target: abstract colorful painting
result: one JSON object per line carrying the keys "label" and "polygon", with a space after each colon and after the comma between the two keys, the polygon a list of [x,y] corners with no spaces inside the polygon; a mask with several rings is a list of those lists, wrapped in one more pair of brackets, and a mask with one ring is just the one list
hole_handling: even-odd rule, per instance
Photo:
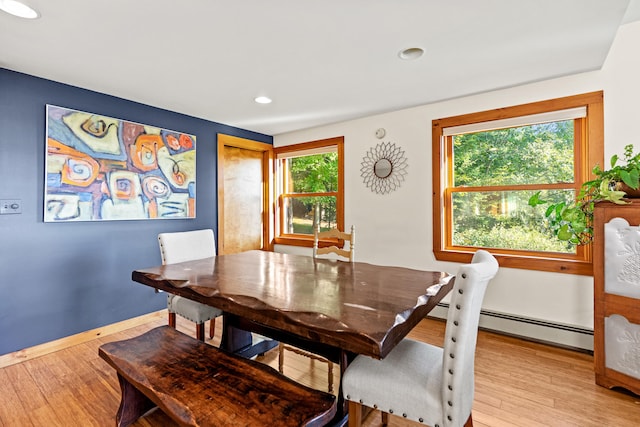
{"label": "abstract colorful painting", "polygon": [[195,218],[196,154],[196,136],[187,134],[51,105],[47,105],[46,176],[44,207],[44,222],[188,218]]}

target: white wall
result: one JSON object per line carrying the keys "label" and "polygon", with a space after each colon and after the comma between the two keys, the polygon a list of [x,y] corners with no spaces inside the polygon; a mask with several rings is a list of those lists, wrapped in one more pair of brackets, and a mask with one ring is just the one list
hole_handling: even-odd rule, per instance
{"label": "white wall", "polygon": [[[600,90],[604,90],[605,110],[605,160],[615,153],[621,153],[625,144],[634,143],[640,148],[635,125],[640,122],[640,58],[637,48],[640,43],[640,21],[621,26],[606,62],[601,70],[505,89],[326,126],[277,135],[274,139],[275,147],[343,135],[345,140],[345,225],[355,224],[357,237],[356,254],[357,261],[456,272],[457,264],[435,261],[432,248],[431,120],[439,118]],[[593,277],[502,268],[488,289],[483,309],[593,329]],[[381,141],[390,141],[403,148],[409,164],[407,177],[399,189],[387,195],[374,194],[363,184],[360,172],[362,158],[370,148],[380,142],[374,135],[375,129],[385,128],[388,134]],[[305,253],[299,249],[291,248],[292,252]]]}

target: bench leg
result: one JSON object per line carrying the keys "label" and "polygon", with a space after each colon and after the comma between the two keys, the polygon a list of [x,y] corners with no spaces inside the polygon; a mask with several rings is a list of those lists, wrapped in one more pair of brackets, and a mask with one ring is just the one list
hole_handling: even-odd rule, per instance
{"label": "bench leg", "polygon": [[214,337],[215,333],[215,318],[212,318],[210,321],[209,338],[211,339]]}
{"label": "bench leg", "polygon": [[116,427],[125,427],[133,423],[145,413],[156,406],[155,404],[118,373],[118,378],[121,390],[121,402],[116,417]]}
{"label": "bench leg", "polygon": [[204,342],[205,340],[205,322],[197,324],[196,325],[196,338],[200,341]]}

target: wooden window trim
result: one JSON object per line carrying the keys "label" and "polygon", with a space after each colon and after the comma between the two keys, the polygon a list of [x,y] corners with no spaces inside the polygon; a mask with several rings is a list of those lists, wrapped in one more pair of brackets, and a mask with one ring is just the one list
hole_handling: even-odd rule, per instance
{"label": "wooden window trim", "polygon": [[[469,263],[477,248],[455,246],[445,244],[451,235],[450,216],[451,194],[442,187],[452,179],[453,169],[447,159],[452,158],[452,149],[443,136],[443,129],[450,127],[529,115],[552,111],[587,106],[587,118],[577,120],[579,124],[575,130],[583,137],[575,148],[575,173],[574,186],[578,191],[582,183],[594,177],[591,171],[595,164],[603,165],[604,155],[604,126],[603,91],[583,94],[451,117],[433,120],[432,125],[432,172],[433,194],[433,249],[436,260]],[[593,275],[593,270],[591,245],[578,247],[577,254],[545,254],[538,252],[490,249],[502,267],[506,267],[585,275]]]}
{"label": "wooden window trim", "polygon": [[[314,149],[335,146],[338,154],[338,188],[337,192],[325,193],[313,193],[313,195],[336,195],[336,225],[340,230],[344,230],[344,136],[331,138],[313,141],[280,147],[274,149],[274,168],[276,181],[280,180],[281,168],[281,159],[278,159],[278,154],[287,154]],[[282,210],[283,198],[276,185],[276,202],[275,225],[276,233],[274,239],[274,244],[278,244],[305,247],[313,247],[314,235],[284,234],[280,233],[283,228]]]}

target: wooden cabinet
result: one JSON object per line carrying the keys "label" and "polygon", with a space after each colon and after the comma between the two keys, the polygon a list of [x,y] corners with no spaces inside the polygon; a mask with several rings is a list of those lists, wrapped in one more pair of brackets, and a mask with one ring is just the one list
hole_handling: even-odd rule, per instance
{"label": "wooden cabinet", "polygon": [[598,203],[594,213],[594,241],[593,250],[594,282],[594,351],[596,383],[607,388],[621,387],[640,395],[640,212],[640,199],[635,199],[625,206],[606,202]]}

